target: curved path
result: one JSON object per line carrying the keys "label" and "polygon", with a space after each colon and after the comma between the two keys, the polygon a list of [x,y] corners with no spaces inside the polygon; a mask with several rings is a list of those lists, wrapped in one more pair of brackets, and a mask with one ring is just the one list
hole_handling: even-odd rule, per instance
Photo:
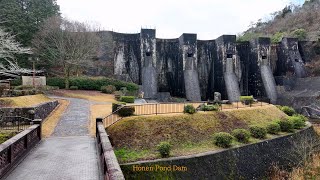
{"label": "curved path", "polygon": [[102,179],[102,175],[100,173],[98,156],[96,146],[95,139],[89,136],[89,130],[88,130],[90,114],[90,106],[91,102],[86,100],[73,98],[57,97],[62,99],[66,99],[70,101],[70,103],[67,109],[62,116],[53,133],[50,138],[43,139],[38,146],[31,151],[28,155],[9,175],[6,179],[9,180],[98,180]]}

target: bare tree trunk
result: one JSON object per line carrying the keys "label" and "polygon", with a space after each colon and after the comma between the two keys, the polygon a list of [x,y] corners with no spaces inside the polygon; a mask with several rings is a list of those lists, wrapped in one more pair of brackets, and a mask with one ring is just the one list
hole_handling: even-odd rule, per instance
{"label": "bare tree trunk", "polygon": [[65,85],[65,89],[69,89],[70,85],[69,78],[70,80],[70,67],[69,66],[65,66],[64,69],[64,73]]}

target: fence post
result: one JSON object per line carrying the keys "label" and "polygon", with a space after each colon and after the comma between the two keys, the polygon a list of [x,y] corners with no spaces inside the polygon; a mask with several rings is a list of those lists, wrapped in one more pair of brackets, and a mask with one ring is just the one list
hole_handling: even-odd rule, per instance
{"label": "fence post", "polygon": [[103,118],[99,117],[97,118],[96,119],[96,124],[95,122],[96,128],[95,127],[96,131],[96,136],[97,138],[98,129],[98,125],[97,127],[98,122],[104,123],[103,122]]}
{"label": "fence post", "polygon": [[156,104],[156,116],[158,113],[158,104]]}
{"label": "fence post", "polygon": [[35,119],[32,121],[34,124],[38,124],[39,126],[38,136],[40,139],[41,141],[42,137],[42,119]]}
{"label": "fence post", "polygon": [[237,102],[237,110],[238,108],[238,100]]}

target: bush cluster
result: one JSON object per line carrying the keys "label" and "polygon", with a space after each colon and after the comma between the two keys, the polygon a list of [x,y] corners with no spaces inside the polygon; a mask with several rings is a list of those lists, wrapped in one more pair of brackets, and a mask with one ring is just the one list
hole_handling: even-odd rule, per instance
{"label": "bush cluster", "polygon": [[266,128],[258,126],[251,126],[250,128],[250,132],[252,136],[252,137],[260,139],[264,139],[266,137],[267,133],[267,132]]}
{"label": "bush cluster", "polygon": [[122,117],[126,117],[134,115],[135,109],[134,107],[130,106],[126,106],[117,111],[117,114]]}
{"label": "bush cluster", "polygon": [[121,102],[130,103],[134,103],[135,97],[133,96],[121,96],[120,99]]}
{"label": "bush cluster", "polygon": [[277,122],[280,126],[282,132],[293,132],[294,130],[294,126],[293,122],[288,120],[289,119],[284,119],[286,120],[281,120]]}
{"label": "bush cluster", "polygon": [[116,87],[112,85],[108,85],[106,86],[102,86],[101,89],[102,93],[111,94],[115,92],[116,91]]}
{"label": "bush cluster", "polygon": [[193,105],[187,105],[185,106],[184,107],[184,113],[192,114],[196,113],[196,110]]}
{"label": "bush cluster", "polygon": [[70,88],[68,89],[73,90],[78,90],[79,89],[78,86],[70,86]]}
{"label": "bush cluster", "polygon": [[289,121],[291,121],[293,125],[293,128],[296,129],[300,129],[304,127],[305,125],[305,121],[303,117],[294,115],[294,116],[289,117],[288,120]]}
{"label": "bush cluster", "polygon": [[[74,78],[70,78],[70,86],[76,86],[81,90],[95,90],[100,91],[102,86],[112,85],[116,87],[117,90],[119,90],[123,87],[124,87],[129,91],[136,91],[140,88],[135,84],[113,79],[102,77],[98,78],[90,77],[72,77]],[[63,77],[53,77],[51,78],[47,78],[47,84],[51,86],[57,86],[61,89],[65,89],[65,81]]]}
{"label": "bush cluster", "polygon": [[286,106],[282,106],[281,109],[283,112],[289,116],[291,116],[297,113],[295,111],[292,107]]}
{"label": "bush cluster", "polygon": [[254,100],[253,96],[240,96],[240,101],[245,104],[252,104]]}
{"label": "bush cluster", "polygon": [[201,106],[200,110],[203,111],[218,111],[219,109],[219,105],[204,105],[202,106]]}
{"label": "bush cluster", "polygon": [[120,91],[114,91],[114,93],[113,93],[115,97],[116,100],[119,101],[121,97],[122,95],[123,97],[123,93]]}
{"label": "bush cluster", "polygon": [[127,104],[124,102],[118,102],[116,103],[112,103],[112,112],[114,112],[120,108],[121,107]]}
{"label": "bush cluster", "polygon": [[267,132],[270,134],[278,134],[281,130],[281,128],[279,124],[275,122],[272,123],[268,125],[267,125],[266,129],[267,127]]}
{"label": "bush cluster", "polygon": [[160,154],[162,158],[165,158],[170,156],[170,151],[172,146],[169,142],[165,141],[162,142],[161,142],[157,145],[157,149]]}
{"label": "bush cluster", "polygon": [[244,143],[248,143],[249,142],[250,136],[251,135],[249,131],[245,129],[236,129],[232,131],[232,135],[240,142]]}
{"label": "bush cluster", "polygon": [[213,136],[213,140],[214,144],[218,146],[219,147],[226,148],[230,147],[233,139],[233,136],[231,134],[224,132],[218,132],[220,133],[215,133]]}

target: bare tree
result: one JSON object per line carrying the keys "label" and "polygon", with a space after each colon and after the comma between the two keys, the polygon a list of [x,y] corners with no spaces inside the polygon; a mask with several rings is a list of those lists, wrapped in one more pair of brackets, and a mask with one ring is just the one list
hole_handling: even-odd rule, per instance
{"label": "bare tree", "polygon": [[52,17],[47,20],[44,25],[36,35],[32,43],[34,48],[35,53],[39,56],[41,61],[47,61],[56,67],[60,67],[63,71],[63,75],[65,79],[65,86],[68,90],[69,86],[69,79],[72,72],[77,71],[82,68],[92,65],[93,59],[97,54],[98,49],[100,41],[98,36],[96,34],[94,28],[87,24],[60,18],[61,17]]}
{"label": "bare tree", "polygon": [[15,36],[14,36],[0,28],[0,61],[1,59],[0,66],[0,70],[2,74],[7,71],[16,71],[14,72],[23,71],[28,71],[24,69],[20,68],[15,60],[15,55],[18,54],[32,54],[31,49],[22,47],[20,43],[15,40]]}

